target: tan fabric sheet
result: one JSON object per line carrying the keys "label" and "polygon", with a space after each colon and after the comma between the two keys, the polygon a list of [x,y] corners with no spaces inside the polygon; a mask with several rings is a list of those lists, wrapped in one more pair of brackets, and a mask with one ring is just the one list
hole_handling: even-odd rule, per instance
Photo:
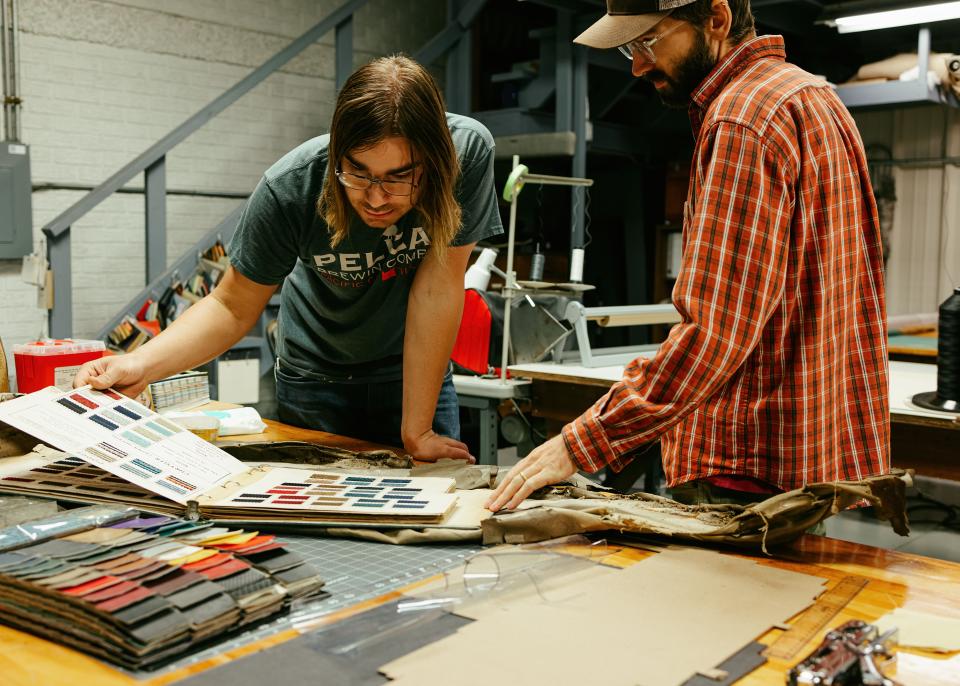
{"label": "tan fabric sheet", "polygon": [[[620,571],[601,568],[580,573],[563,590],[563,596],[554,595],[547,601],[537,594],[505,603],[494,599],[487,608],[472,607],[469,614],[479,619],[452,635],[381,667],[396,686],[446,684],[486,686],[503,682],[503,674],[509,674],[509,683],[551,686],[602,684],[613,686],[674,686],[697,672],[707,671],[756,637],[808,607],[822,589],[824,579],[756,564],[752,561],[701,549],[667,550]],[[578,648],[601,647],[595,660],[578,653]],[[615,661],[601,657],[614,655],[628,657]]]}

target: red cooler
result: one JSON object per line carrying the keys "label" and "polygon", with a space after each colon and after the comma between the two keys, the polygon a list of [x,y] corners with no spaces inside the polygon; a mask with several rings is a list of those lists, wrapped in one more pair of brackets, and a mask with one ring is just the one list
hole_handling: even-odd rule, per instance
{"label": "red cooler", "polygon": [[82,340],[64,339],[62,340],[46,340],[13,346],[18,392],[23,393],[33,392],[49,386],[57,386],[66,390],[71,388],[73,379],[80,367],[87,361],[103,357],[106,345],[100,340]]}

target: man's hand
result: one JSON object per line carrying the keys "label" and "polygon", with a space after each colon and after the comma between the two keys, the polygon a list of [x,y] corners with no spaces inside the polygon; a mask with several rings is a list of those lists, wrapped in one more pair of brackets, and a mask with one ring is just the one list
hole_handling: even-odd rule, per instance
{"label": "man's hand", "polygon": [[421,461],[432,462],[445,458],[465,460],[468,464],[473,464],[477,461],[470,453],[467,445],[454,439],[436,434],[431,428],[414,438],[406,441],[403,448],[416,459]]}
{"label": "man's hand", "polygon": [[148,384],[145,368],[135,355],[106,356],[86,363],[80,368],[72,383],[75,388],[89,384],[95,389],[102,389],[113,388],[131,398],[136,398]]}
{"label": "man's hand", "polygon": [[570,456],[563,441],[562,436],[558,435],[539,446],[513,467],[488,500],[485,506],[489,510],[495,512],[501,509],[514,509],[534,491],[545,486],[564,480],[578,471],[576,465]]}

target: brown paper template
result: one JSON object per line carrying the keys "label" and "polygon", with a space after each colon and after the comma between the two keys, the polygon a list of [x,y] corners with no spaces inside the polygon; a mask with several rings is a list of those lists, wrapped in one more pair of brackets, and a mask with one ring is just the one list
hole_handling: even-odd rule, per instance
{"label": "brown paper template", "polygon": [[676,686],[698,671],[708,670],[769,629],[807,608],[822,590],[825,579],[757,564],[753,561],[702,549],[669,549],[618,572],[598,567],[596,575],[585,572],[562,595],[548,596],[550,603],[537,596],[482,609],[470,608],[469,614],[481,618],[453,635],[381,667],[393,686],[448,684],[487,686],[509,676],[509,682],[537,686],[600,683],[612,686]]}

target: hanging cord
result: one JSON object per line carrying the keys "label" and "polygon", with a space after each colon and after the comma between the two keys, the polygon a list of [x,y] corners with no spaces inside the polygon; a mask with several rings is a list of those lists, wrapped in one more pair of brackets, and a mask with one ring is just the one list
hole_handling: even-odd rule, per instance
{"label": "hanging cord", "polygon": [[584,217],[584,229],[585,241],[582,247],[585,248],[589,246],[593,239],[590,229],[591,222],[590,207],[591,202],[590,187],[584,187],[580,189],[576,189],[573,195],[574,199],[574,215],[580,208],[580,193],[576,191],[582,190],[584,201],[583,211]]}
{"label": "hanging cord", "polygon": [[537,191],[536,196],[538,227],[535,239],[535,243],[543,246],[545,243],[545,239],[542,208],[543,204],[542,200],[544,184],[537,184]]}
{"label": "hanging cord", "polygon": [[515,399],[511,398],[510,401],[514,407],[516,413],[527,426],[530,431],[532,436],[534,436],[542,442],[546,441],[548,437],[535,429],[532,424],[524,414]]}
{"label": "hanging cord", "polygon": [[591,244],[593,239],[590,229],[592,219],[590,213],[591,199],[590,188],[586,187],[584,190],[584,197],[585,201],[584,210],[584,231],[586,238],[584,249]]}

